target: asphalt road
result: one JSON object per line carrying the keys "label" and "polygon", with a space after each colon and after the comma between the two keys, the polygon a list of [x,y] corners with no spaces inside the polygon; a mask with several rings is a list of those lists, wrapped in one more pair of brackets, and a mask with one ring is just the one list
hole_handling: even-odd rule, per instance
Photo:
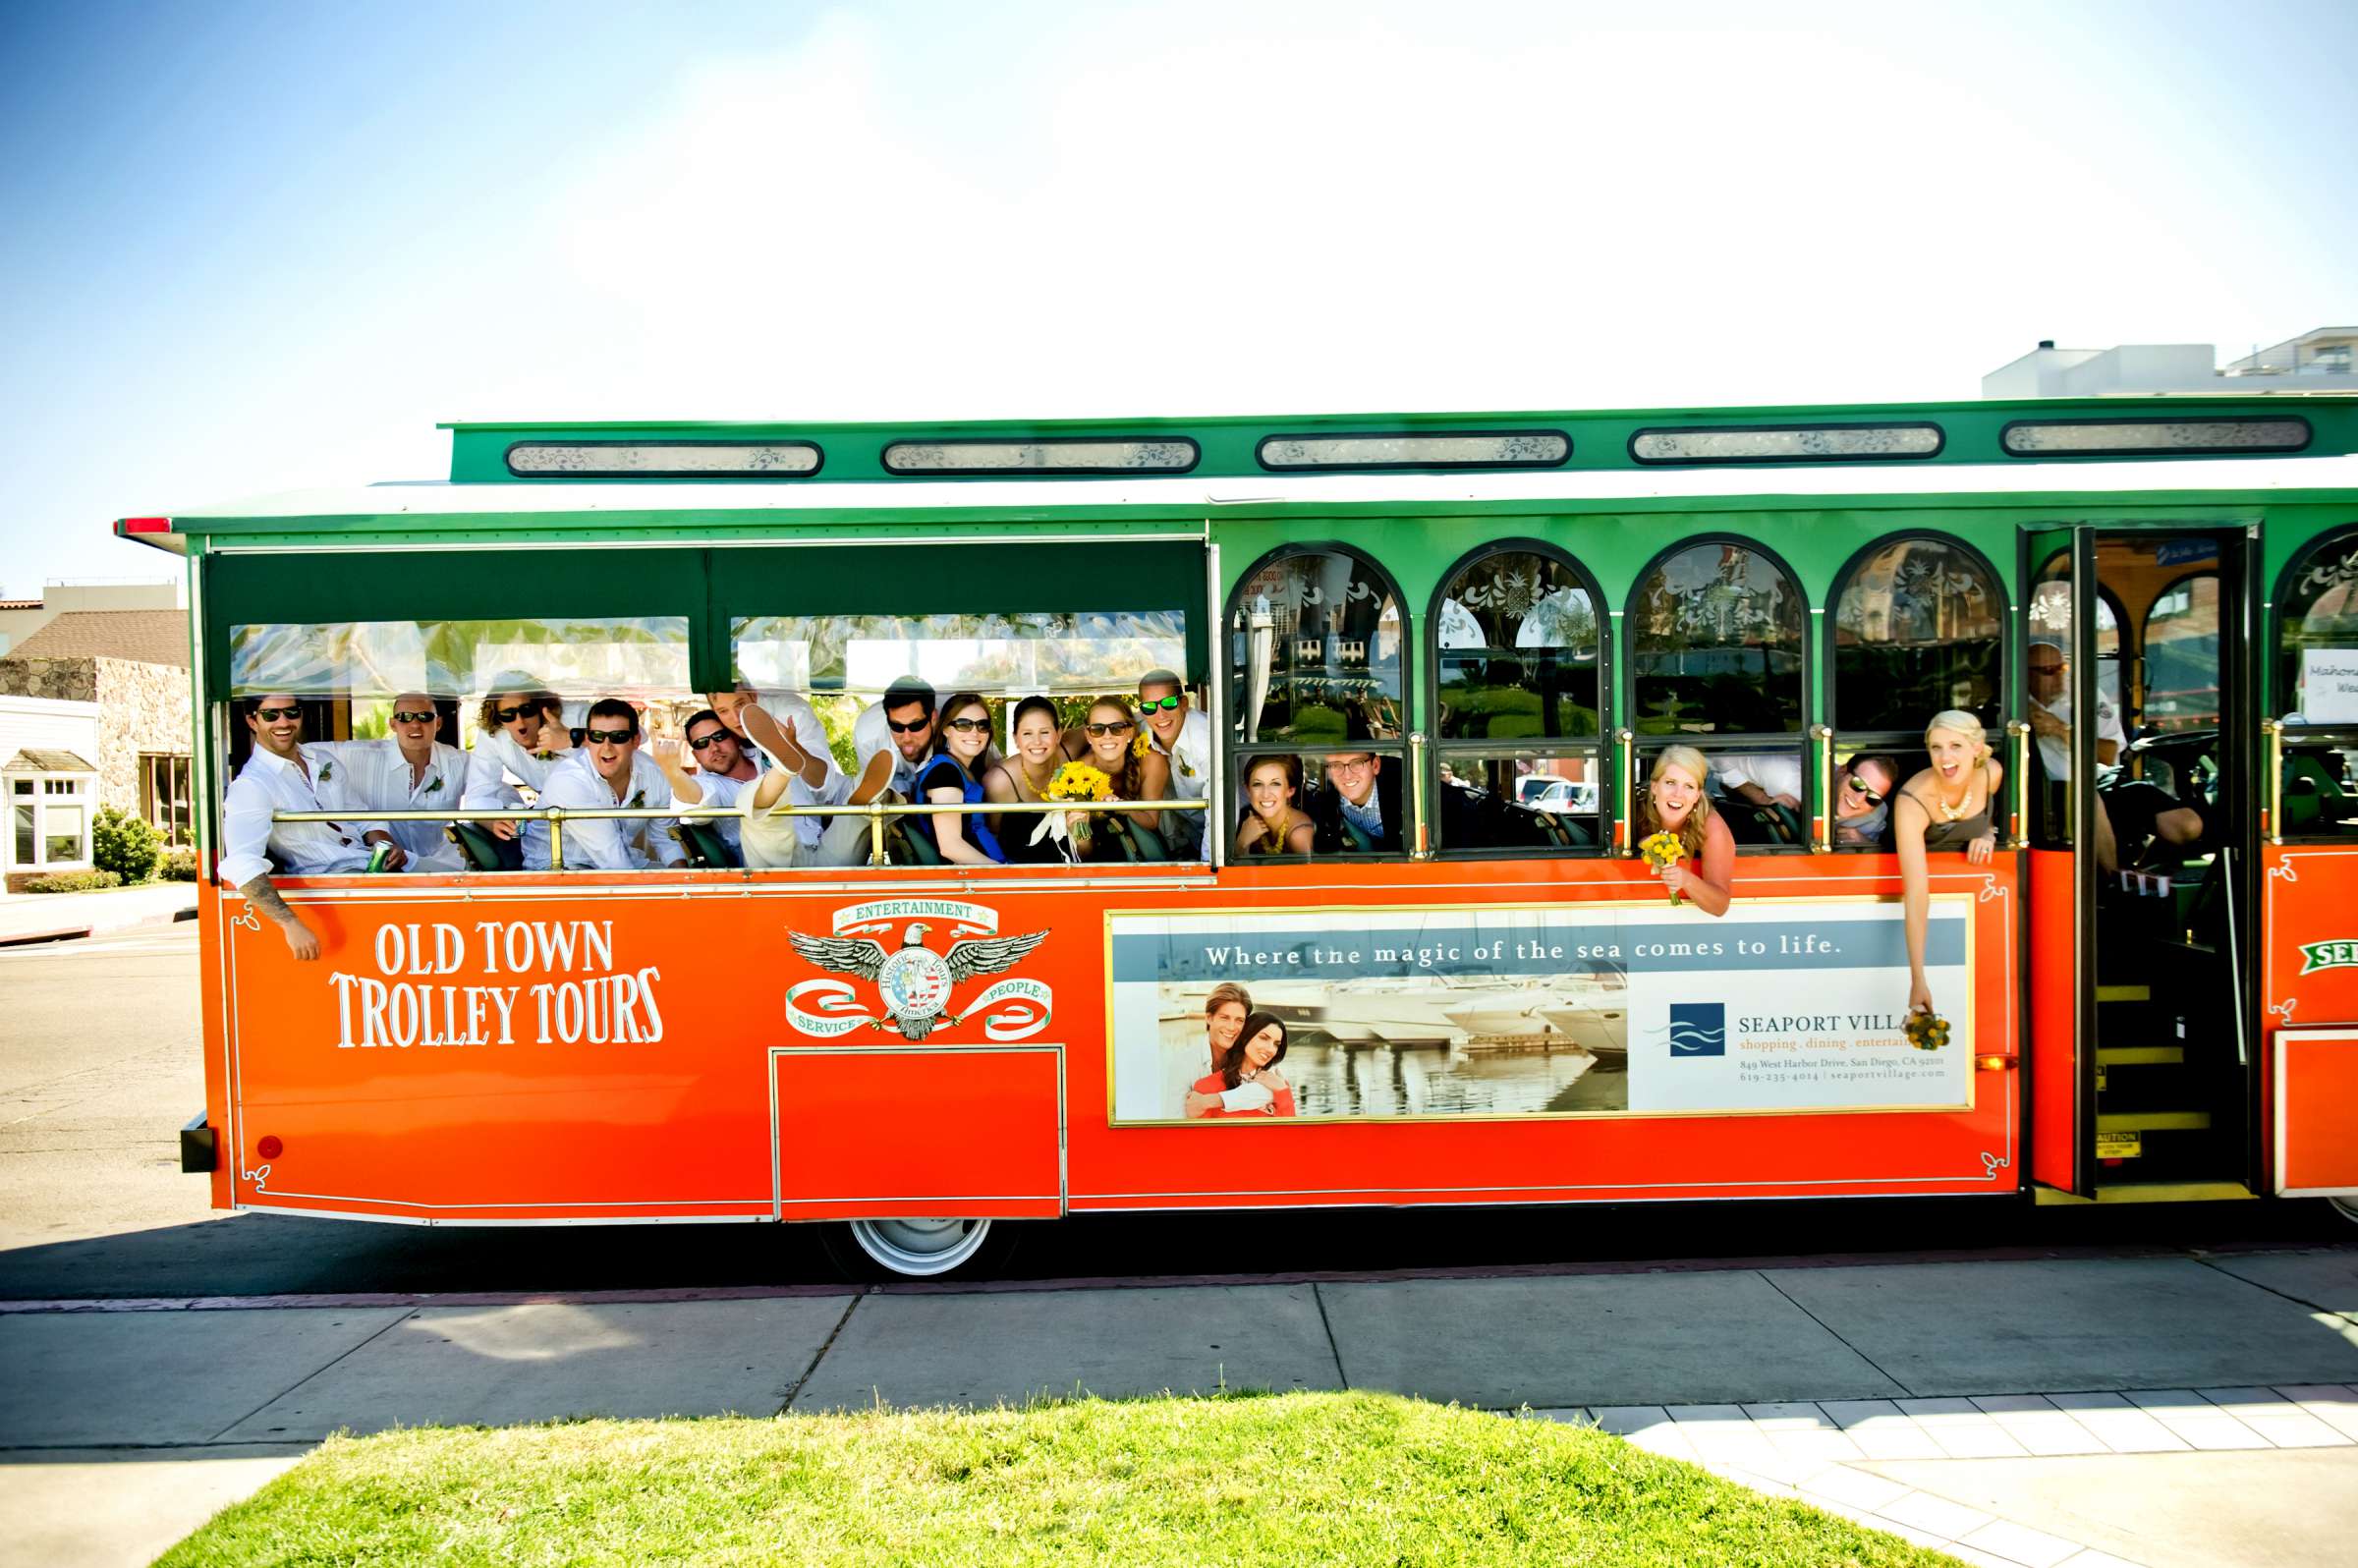
{"label": "asphalt road", "polygon": [[[193,924],[0,952],[0,1300],[380,1291],[560,1291],[770,1285],[835,1277],[810,1226],[732,1225],[426,1228],[211,1211],[206,1181],[178,1172],[177,1128],[203,1104]],[[2035,1253],[2358,1241],[2356,1229],[2319,1204],[2215,1204],[2177,1208],[2032,1209],[2017,1203],[1843,1203],[1454,1211],[1324,1211],[1256,1215],[1086,1216],[1031,1227],[1005,1273],[1020,1278],[1376,1271],[1403,1268],[1495,1269],[1594,1261],[1671,1265],[1689,1260],[1917,1255],[1979,1249]]]}

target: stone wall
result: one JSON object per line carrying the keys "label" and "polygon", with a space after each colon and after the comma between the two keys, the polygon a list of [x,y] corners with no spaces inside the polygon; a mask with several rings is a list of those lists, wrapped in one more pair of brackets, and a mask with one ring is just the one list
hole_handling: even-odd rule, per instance
{"label": "stone wall", "polygon": [[0,692],[98,703],[98,755],[90,759],[99,769],[99,802],[138,815],[140,810],[140,757],[142,754],[189,755],[192,745],[191,683],[186,669],[108,658],[51,659],[0,659]]}

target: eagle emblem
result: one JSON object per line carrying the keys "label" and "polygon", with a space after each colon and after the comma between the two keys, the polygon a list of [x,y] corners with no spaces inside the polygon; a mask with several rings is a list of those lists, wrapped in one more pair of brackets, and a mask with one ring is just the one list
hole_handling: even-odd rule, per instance
{"label": "eagle emblem", "polygon": [[[1006,972],[1030,954],[1048,934],[1044,931],[1013,936],[959,939],[938,955],[923,943],[930,926],[915,922],[906,927],[900,948],[889,953],[881,942],[870,938],[812,935],[789,931],[790,944],[803,959],[819,969],[876,982],[888,1020],[911,1041],[922,1041],[933,1029],[961,1023],[961,1015],[944,1016],[952,990],[962,980]],[[885,1028],[885,1020],[874,1020],[870,1027]]]}

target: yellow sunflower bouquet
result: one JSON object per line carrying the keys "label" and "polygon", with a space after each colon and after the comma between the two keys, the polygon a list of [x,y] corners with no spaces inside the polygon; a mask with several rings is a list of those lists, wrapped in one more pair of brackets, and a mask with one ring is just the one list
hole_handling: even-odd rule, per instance
{"label": "yellow sunflower bouquet", "polygon": [[[1676,834],[1666,831],[1657,831],[1640,841],[1637,847],[1641,856],[1649,866],[1658,870],[1681,863],[1685,858],[1684,847]],[[1681,902],[1680,894],[1674,889],[1670,895],[1670,901],[1674,907]]]}
{"label": "yellow sunflower bouquet", "polygon": [[[1071,803],[1112,800],[1111,778],[1102,770],[1084,761],[1067,761],[1062,764],[1041,793],[1045,801]],[[1070,854],[1075,840],[1090,838],[1089,813],[1043,812],[1031,840],[1035,843],[1049,835]]]}
{"label": "yellow sunflower bouquet", "polygon": [[1904,1026],[1904,1034],[1911,1046],[1922,1051],[1936,1051],[1945,1046],[1950,1040],[1951,1029],[1949,1022],[1926,1009],[1909,1014]]}

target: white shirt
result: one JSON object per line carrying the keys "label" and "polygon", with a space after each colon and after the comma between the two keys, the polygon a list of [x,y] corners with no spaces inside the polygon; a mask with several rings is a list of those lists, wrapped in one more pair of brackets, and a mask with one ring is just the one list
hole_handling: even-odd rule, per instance
{"label": "white shirt", "polygon": [[[743,794],[759,783],[759,772],[748,780],[700,769],[691,776],[701,792],[701,800],[694,804],[699,807],[736,808]],[[716,829],[732,848],[742,853],[741,815],[700,818],[707,825]]]}
{"label": "white shirt", "polygon": [[273,812],[313,812],[336,809],[323,804],[314,786],[335,787],[337,764],[330,752],[302,747],[312,776],[308,781],[302,768],[257,746],[225,792],[223,851],[217,871],[222,882],[238,888],[272,869],[266,855],[274,855],[286,875],[342,874],[365,870],[371,852],[360,844],[360,831],[346,823],[272,823]]}
{"label": "white shirt", "polygon": [[[668,819],[586,819],[565,824],[565,869],[640,869],[682,864],[685,850],[668,835]],[[629,789],[619,802],[607,780],[597,773],[586,751],[571,752],[564,762],[550,768],[539,793],[539,806],[572,810],[612,809],[620,806],[670,807],[675,803],[662,769],[642,750],[633,753]],[[543,819],[526,819],[523,856],[528,869],[550,870],[549,826]]]}
{"label": "white shirt", "polygon": [[[2068,781],[2071,776],[2071,747],[2069,737],[2039,735],[2037,741],[2048,778],[2056,781]],[[2117,747],[2126,745],[2125,730],[2112,703],[2100,689],[2098,696],[2097,739],[2100,743],[2109,740]],[[2068,695],[2059,695],[2053,702],[2041,704],[2068,729],[2071,723],[2071,703]]]}
{"label": "white shirt", "polygon": [[455,747],[436,742],[423,776],[415,778],[396,739],[327,743],[306,748],[313,756],[326,753],[334,757],[335,773],[318,792],[329,810],[351,810],[357,819],[348,826],[357,834],[385,831],[410,856],[402,869],[422,872],[455,872],[465,868],[465,861],[443,836],[442,822],[366,820],[370,811],[456,809],[470,771],[468,756]]}
{"label": "white shirt", "polygon": [[1715,759],[1714,768],[1723,787],[1732,793],[1740,784],[1753,783],[1771,798],[1786,797],[1798,802],[1803,799],[1803,768],[1798,753],[1728,754]]}
{"label": "white shirt", "polygon": [[504,728],[479,735],[469,765],[461,806],[467,810],[483,810],[524,807],[526,801],[517,787],[519,783],[537,793],[545,787],[549,771],[574,753],[560,751],[546,757],[526,751]]}
{"label": "white shirt", "polygon": [[929,761],[929,756],[922,756],[918,762],[912,762],[900,754],[881,702],[865,708],[855,722],[853,737],[859,771],[864,775],[874,756],[890,753],[893,765],[890,787],[899,793],[905,801],[914,801],[916,783],[925,762]]}
{"label": "white shirt", "polygon": [[[834,760],[822,723],[809,701],[787,693],[758,704],[775,722],[789,731],[796,745],[825,764],[825,774],[818,786],[811,786],[800,771],[792,772],[783,802],[795,807],[830,807],[843,803],[851,792],[851,783]],[[826,819],[817,815],[793,818],[797,834],[806,846],[815,848],[822,836]],[[782,760],[771,756],[749,736],[745,738],[759,769],[786,767]],[[864,724],[870,711],[877,714],[877,728],[884,731],[884,745],[890,748],[890,733],[879,708],[870,707],[860,716]],[[739,843],[737,823],[731,822],[725,829],[733,844]],[[863,752],[859,757],[864,770],[870,754]],[[757,781],[743,781],[740,790]]]}
{"label": "white shirt", "polygon": [[1198,800],[1207,798],[1211,781],[1212,726],[1207,714],[1191,706],[1184,714],[1175,745],[1165,748],[1149,723],[1148,732],[1151,747],[1172,760],[1170,799]]}

